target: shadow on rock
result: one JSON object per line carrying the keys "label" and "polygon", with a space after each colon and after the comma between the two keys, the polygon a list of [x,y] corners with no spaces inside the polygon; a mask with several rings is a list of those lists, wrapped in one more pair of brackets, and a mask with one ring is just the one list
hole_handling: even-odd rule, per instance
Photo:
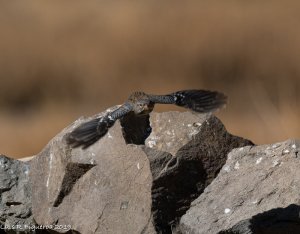
{"label": "shadow on rock", "polygon": [[268,211],[258,214],[254,216],[249,220],[245,220],[240,222],[230,229],[225,231],[219,232],[219,234],[242,234],[246,233],[257,234],[279,234],[296,233],[300,233],[300,216],[299,218],[300,210],[300,206],[292,204],[284,208],[280,208],[272,209]]}
{"label": "shadow on rock", "polygon": [[238,137],[232,135],[228,133],[222,123],[215,117],[211,117],[201,125],[199,133],[194,136],[192,140],[179,149],[174,157],[169,153],[155,150],[148,147],[144,149],[149,158],[151,170],[153,176],[152,195],[152,209],[155,228],[158,233],[172,233],[176,229],[180,219],[190,207],[191,202],[197,198],[212,181],[215,178],[226,161],[228,153],[234,148],[241,147],[247,145],[254,145],[251,141]]}

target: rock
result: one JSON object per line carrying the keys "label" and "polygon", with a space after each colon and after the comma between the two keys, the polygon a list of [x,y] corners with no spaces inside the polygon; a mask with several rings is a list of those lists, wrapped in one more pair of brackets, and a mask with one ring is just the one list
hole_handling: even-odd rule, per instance
{"label": "rock", "polygon": [[190,112],[178,112],[174,111],[161,114],[153,113],[151,116],[150,124],[152,129],[150,136],[146,140],[145,145],[153,149],[161,151],[168,152],[173,155],[175,155],[179,149],[190,141],[200,132],[201,126],[212,115],[206,114],[198,114]]}
{"label": "rock", "polygon": [[81,119],[53,139],[43,151],[32,160],[31,182],[33,191],[33,214],[37,223],[44,225],[54,224],[58,227],[65,228],[55,231],[66,232],[70,229],[74,232],[87,234],[92,233],[151,233],[151,209],[151,174],[147,157],[141,148],[134,145],[126,145],[125,141],[122,136],[121,126],[118,122],[110,129],[109,133],[98,142],[86,150],[69,148],[64,142],[64,135],[85,120]]}
{"label": "rock", "polygon": [[242,138],[234,136],[228,133],[223,125],[216,117],[189,113],[169,112],[171,113],[157,114],[152,115],[150,121],[153,128],[151,134],[145,143],[148,147],[144,149],[148,156],[153,177],[152,194],[152,208],[154,224],[158,233],[172,233],[176,228],[180,218],[190,207],[190,203],[197,198],[216,176],[226,161],[227,155],[232,149],[247,145],[252,145],[253,143]]}
{"label": "rock", "polygon": [[0,228],[8,233],[15,233],[14,229],[17,230],[21,233],[32,233],[29,227],[34,225],[31,209],[31,189],[29,183],[29,177],[28,175],[30,166],[29,163],[7,158],[6,156],[2,155],[0,157]]}
{"label": "rock", "polygon": [[191,234],[198,233],[248,233],[300,233],[300,220],[299,216],[300,208],[300,199],[299,195],[300,185],[300,163],[299,159],[300,145],[300,141],[292,140],[271,145],[255,146],[248,146],[233,150],[229,155],[226,163],[217,177],[204,191],[199,198],[192,202],[192,206],[182,218],[180,222],[180,227],[181,233],[187,233]]}
{"label": "rock", "polygon": [[[32,212],[31,217],[34,225],[47,229],[53,233],[115,233],[147,234],[162,233],[171,233],[178,230],[178,223],[180,219],[190,207],[190,203],[197,198],[218,174],[225,162],[229,152],[234,148],[253,144],[252,142],[228,133],[221,122],[215,116],[196,114],[189,112],[168,112],[166,113],[151,113],[150,119],[146,116],[138,120],[129,118],[117,123],[109,130],[108,134],[88,149],[71,149],[65,142],[65,136],[73,129],[88,119],[81,118],[65,129],[49,142],[42,152],[26,162],[18,162],[18,170],[22,171],[24,164],[30,166],[29,184],[24,182],[24,186],[30,188],[33,192],[27,194],[28,207],[32,206]],[[19,178],[28,178],[27,172],[23,171]],[[18,197],[20,191],[16,191],[14,196]],[[1,215],[2,220],[8,220],[5,216]],[[3,171],[3,175],[7,176],[8,171]],[[35,232],[45,233],[44,229]],[[16,233],[15,229],[10,233]]]}
{"label": "rock", "polygon": [[36,156],[30,156],[28,157],[20,158],[17,160],[24,162],[26,162],[31,160]]}

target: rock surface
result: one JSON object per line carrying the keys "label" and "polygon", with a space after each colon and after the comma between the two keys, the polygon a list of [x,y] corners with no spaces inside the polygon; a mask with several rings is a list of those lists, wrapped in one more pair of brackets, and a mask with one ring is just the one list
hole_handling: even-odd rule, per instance
{"label": "rock surface", "polygon": [[299,159],[300,155],[300,142],[295,140],[288,140],[288,141],[271,145],[255,146],[248,146],[233,150],[229,155],[226,163],[217,177],[205,190],[199,198],[192,202],[192,206],[182,218],[180,224],[181,233],[188,233],[192,234],[197,233],[233,233],[300,233],[300,220],[299,216],[300,208],[300,198],[299,194],[300,188],[300,163]]}
{"label": "rock surface", "polygon": [[[53,139],[45,149],[32,161],[31,180],[33,192],[33,214],[37,223],[45,225],[50,224],[55,224],[59,227],[66,227],[66,230],[56,230],[64,233],[70,228],[74,231],[85,234],[94,233],[144,233],[151,232],[151,176],[147,157],[141,148],[134,145],[125,145],[120,126],[117,122],[110,132],[98,142],[86,150],[69,148],[64,142],[64,134],[70,132],[70,127]],[[76,122],[76,126],[80,124],[82,120]]]}
{"label": "rock surface", "polygon": [[0,233],[2,229],[9,233],[14,233],[14,231],[9,232],[9,229],[13,229],[17,228],[24,233],[31,233],[29,226],[33,225],[34,223],[31,210],[31,191],[29,183],[29,163],[11,159],[8,158],[1,154],[0,159],[0,229]]}
{"label": "rock surface", "polygon": [[157,231],[164,233],[172,233],[172,230],[176,228],[181,217],[190,207],[190,203],[198,197],[202,193],[204,189],[217,175],[226,160],[228,153],[235,148],[247,145],[253,145],[250,141],[232,135],[228,133],[223,125],[216,117],[212,117],[188,113],[173,112],[163,115],[155,115],[151,117],[153,130],[146,143],[149,147],[144,149],[149,159],[153,177],[152,194],[152,208],[154,223]]}
{"label": "rock surface", "polygon": [[173,155],[175,155],[179,149],[185,145],[195,137],[200,131],[201,126],[206,120],[210,118],[210,115],[204,114],[199,114],[188,112],[171,112],[160,114],[155,114],[155,113],[151,115],[151,124],[152,131],[149,137],[145,140],[145,145],[150,148],[161,151],[168,152]]}
{"label": "rock surface", "polygon": [[[81,118],[64,130],[48,143],[42,152],[29,161],[18,164],[19,171],[26,165],[30,166],[29,183],[24,183],[32,194],[26,194],[29,206],[32,210],[31,218],[39,225],[48,229],[52,227],[51,233],[115,233],[139,233],[147,234],[175,232],[180,219],[190,207],[190,203],[196,199],[213,180],[218,174],[225,162],[229,152],[234,148],[253,144],[249,141],[232,135],[228,133],[221,122],[214,116],[196,114],[189,112],[167,112],[165,113],[152,113],[150,118],[140,119],[141,123],[137,129],[138,134],[134,135],[134,131],[124,131],[126,124],[132,125],[134,121],[128,119],[122,122],[122,128],[118,121],[101,140],[86,150],[78,149],[72,149],[65,144],[65,135],[87,119]],[[131,142],[142,144],[145,139],[140,140],[140,136],[145,137],[151,132],[150,136],[146,140],[145,145],[125,144]],[[9,217],[1,215],[1,222],[7,222]],[[24,170],[20,178],[29,178]],[[8,172],[1,169],[0,173],[6,176]],[[40,232],[45,234],[47,229]],[[149,123],[152,129],[149,130]]]}
{"label": "rock surface", "polygon": [[[122,122],[122,128],[118,121],[107,135],[94,145],[86,150],[69,148],[65,143],[64,136],[86,119],[80,119],[57,135],[41,152],[30,160],[18,161],[0,155],[0,233],[5,229],[6,233],[34,233],[28,227],[40,227],[45,229],[35,231],[35,233],[131,233],[148,234],[163,233],[213,233],[226,234],[241,233],[245,234],[256,233],[300,233],[300,195],[300,178],[299,163],[300,141],[292,140],[271,145],[255,146],[249,141],[229,134],[219,120],[213,116],[189,113],[169,112],[160,114],[154,113],[148,118],[139,119],[136,136],[134,128],[124,131],[127,126],[134,126],[134,120],[128,119]],[[125,144],[132,142],[140,145]]]}

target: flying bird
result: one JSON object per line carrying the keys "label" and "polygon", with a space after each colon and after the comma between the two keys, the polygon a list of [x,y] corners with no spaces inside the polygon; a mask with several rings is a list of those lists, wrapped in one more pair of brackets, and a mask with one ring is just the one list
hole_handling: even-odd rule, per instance
{"label": "flying bird", "polygon": [[138,116],[147,116],[153,109],[155,104],[174,104],[191,110],[196,112],[203,113],[213,112],[225,106],[227,99],[227,97],[222,93],[214,91],[202,90],[184,90],[165,95],[157,95],[147,94],[143,92],[133,92],[125,103],[118,108],[112,111],[108,111],[108,113],[103,116],[95,118],[82,124],[73,130],[66,138],[67,142],[72,148],[81,147],[85,149],[92,145],[105,135],[118,119],[122,120],[131,115]]}

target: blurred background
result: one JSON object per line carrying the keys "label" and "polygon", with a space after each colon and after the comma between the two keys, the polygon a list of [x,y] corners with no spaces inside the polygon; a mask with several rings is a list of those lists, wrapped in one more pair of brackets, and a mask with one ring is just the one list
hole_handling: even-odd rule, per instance
{"label": "blurred background", "polygon": [[[113,105],[122,103],[134,90],[141,90],[149,93],[164,94],[183,89],[199,88],[223,91],[230,97],[228,107],[217,114],[231,133],[250,139],[259,145],[300,137],[299,109],[300,97],[300,2],[295,0],[279,1],[274,0],[270,1],[138,1],[46,1],[28,0],[26,1],[0,1],[0,153],[17,158],[36,154],[61,130],[82,115],[92,115]],[[160,105],[156,111],[179,110],[174,107]]]}

